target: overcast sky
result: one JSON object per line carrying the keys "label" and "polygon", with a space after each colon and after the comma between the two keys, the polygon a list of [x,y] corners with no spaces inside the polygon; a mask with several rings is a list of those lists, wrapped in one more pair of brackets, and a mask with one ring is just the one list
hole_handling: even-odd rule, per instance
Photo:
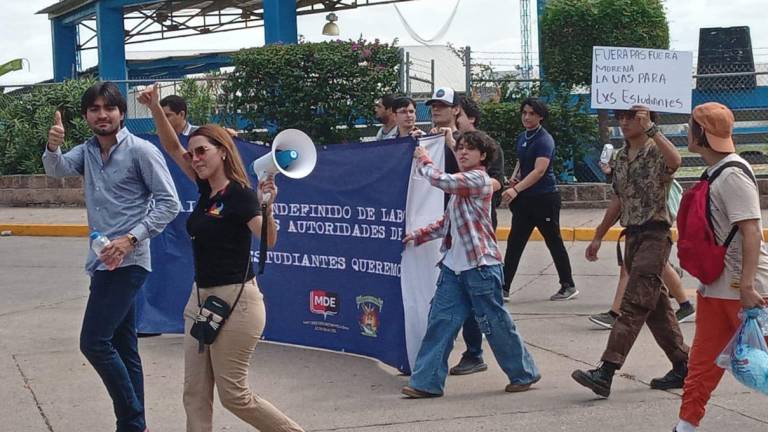
{"label": "overcast sky", "polygon": [[[750,26],[756,63],[768,63],[768,31],[766,6],[767,0],[665,0],[670,28],[672,49],[696,51],[698,44],[698,28],[705,27]],[[0,64],[17,57],[29,59],[32,69],[10,73],[0,78],[0,85],[38,82],[52,77],[50,23],[46,16],[34,13],[56,2],[53,0],[3,1],[0,19]],[[450,30],[438,43],[443,44],[449,42],[459,46],[471,46],[474,51],[489,51],[520,52],[519,0],[460,0],[458,11]],[[384,41],[399,39],[399,45],[413,45],[418,43],[409,38],[394,9],[391,4],[338,12],[341,39],[358,38],[361,34],[367,39],[379,38]],[[141,44],[129,45],[127,51],[176,50],[236,49],[263,45],[263,28],[255,29]],[[401,3],[399,7],[410,24],[425,39],[431,39],[448,18],[457,0],[419,0]],[[309,41],[320,41],[329,39],[320,33],[325,20],[324,14],[299,17],[297,30]],[[533,48],[536,52],[536,0],[531,0]],[[95,49],[84,54],[83,66],[87,68],[96,63]],[[504,57],[519,57],[519,54],[505,54]]]}

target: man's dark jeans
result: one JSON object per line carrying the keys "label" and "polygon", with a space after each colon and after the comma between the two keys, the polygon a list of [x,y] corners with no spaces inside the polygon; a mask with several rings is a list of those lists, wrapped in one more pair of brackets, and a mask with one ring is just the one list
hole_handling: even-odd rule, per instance
{"label": "man's dark jeans", "polygon": [[149,272],[140,266],[129,266],[109,271],[96,271],[91,279],[90,293],[85,312],[80,338],[80,349],[102,379],[113,402],[114,411],[117,419],[117,432],[145,431],[143,379],[143,372],[137,346],[135,296],[144,283]]}

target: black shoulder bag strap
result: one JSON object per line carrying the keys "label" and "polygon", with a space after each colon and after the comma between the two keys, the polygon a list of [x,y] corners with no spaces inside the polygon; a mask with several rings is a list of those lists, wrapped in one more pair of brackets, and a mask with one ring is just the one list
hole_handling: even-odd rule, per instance
{"label": "black shoulder bag strap", "polygon": [[267,204],[261,204],[262,217],[262,221],[260,238],[259,249],[259,254],[258,273],[259,275],[263,274],[266,262],[267,252],[267,244],[268,228],[269,216],[267,213]]}
{"label": "black shoulder bag strap", "polygon": [[[702,180],[706,180],[711,185],[714,181],[726,168],[733,167],[738,167],[757,185],[756,179],[748,167],[743,163],[739,161],[730,161],[717,168],[711,175],[707,175],[707,170],[705,170],[701,177]],[[712,220],[710,196],[708,192],[706,209],[707,215],[707,221],[712,232],[715,232]],[[733,225],[732,229],[724,242],[723,246],[727,248],[730,244],[738,231],[738,225]]]}

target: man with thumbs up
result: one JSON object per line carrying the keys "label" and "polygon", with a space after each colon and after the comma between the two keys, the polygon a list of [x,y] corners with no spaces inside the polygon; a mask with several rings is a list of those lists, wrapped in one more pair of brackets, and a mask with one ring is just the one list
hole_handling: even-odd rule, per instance
{"label": "man with thumbs up", "polygon": [[112,399],[117,422],[117,431],[136,432],[146,431],[144,408],[143,373],[137,342],[134,300],[151,270],[149,239],[162,231],[178,214],[180,207],[175,187],[163,156],[154,145],[130,133],[124,126],[126,102],[115,83],[99,82],[88,89],[81,99],[81,113],[95,136],[63,154],[60,148],[65,139],[65,126],[58,110],[54,116],[54,123],[49,131],[47,148],[42,157],[46,174],[55,177],[83,175],[89,230],[101,232],[111,240],[98,256],[90,250],[85,267],[90,276],[90,291],[80,335],[80,349],[100,376]]}

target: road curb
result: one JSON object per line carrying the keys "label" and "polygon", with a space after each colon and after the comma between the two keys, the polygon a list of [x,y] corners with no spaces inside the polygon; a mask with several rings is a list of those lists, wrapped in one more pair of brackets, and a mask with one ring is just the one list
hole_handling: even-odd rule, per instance
{"label": "road curb", "polygon": [[3,235],[24,236],[39,236],[62,237],[87,237],[89,233],[88,225],[72,224],[6,224],[0,223],[0,231]]}
{"label": "road curb", "polygon": [[[87,237],[89,233],[88,225],[72,224],[6,224],[0,223],[0,231],[3,235],[24,236],[74,237]],[[596,228],[582,227],[560,227],[561,235],[564,241],[591,241],[594,236]],[[623,229],[616,227],[610,228],[603,239],[605,241],[617,241],[622,230]],[[499,227],[496,231],[497,240],[501,241],[505,241],[509,238],[510,231],[510,227]],[[536,241],[540,241],[544,240],[537,228],[534,230],[529,240]],[[673,227],[672,233],[673,240],[677,241],[677,230]],[[768,229],[763,229],[763,239],[768,238]]]}

